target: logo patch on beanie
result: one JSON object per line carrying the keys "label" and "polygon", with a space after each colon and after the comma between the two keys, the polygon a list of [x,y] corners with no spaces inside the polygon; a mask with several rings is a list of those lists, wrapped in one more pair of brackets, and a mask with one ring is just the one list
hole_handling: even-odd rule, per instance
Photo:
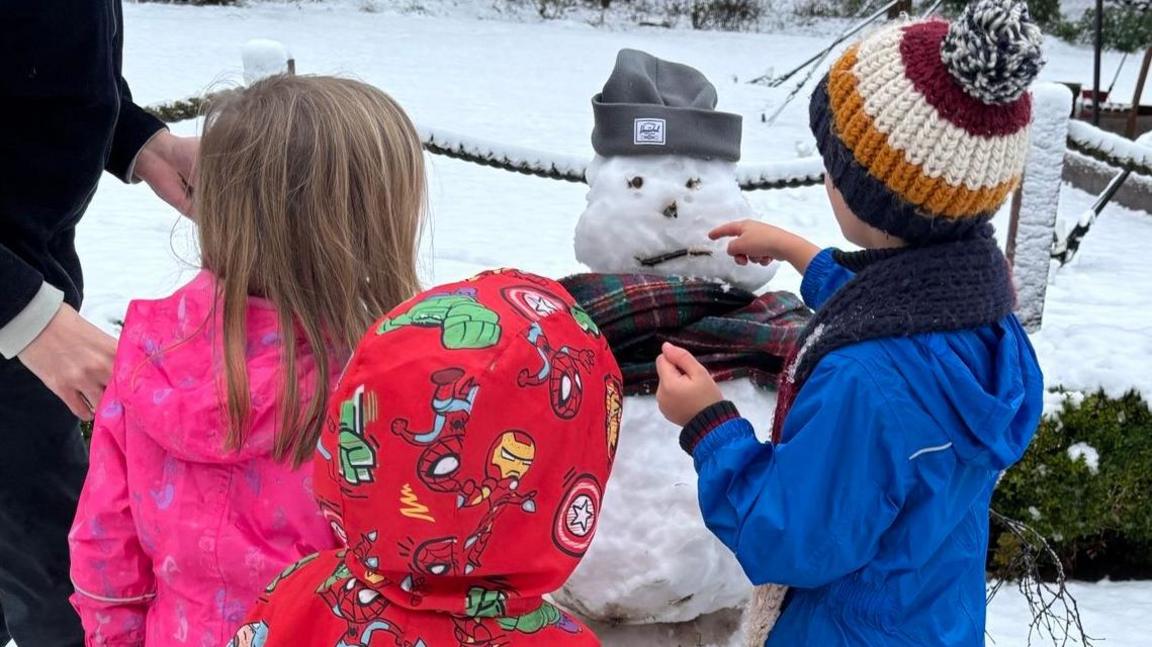
{"label": "logo patch on beanie", "polygon": [[636,118],[634,122],[634,145],[665,145],[666,141],[665,133],[666,123],[664,119],[654,118]]}

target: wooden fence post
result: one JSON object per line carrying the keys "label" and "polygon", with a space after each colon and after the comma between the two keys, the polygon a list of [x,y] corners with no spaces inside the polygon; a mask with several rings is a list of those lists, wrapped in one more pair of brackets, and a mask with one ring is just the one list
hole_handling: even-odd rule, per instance
{"label": "wooden fence post", "polygon": [[1014,227],[1015,239],[1008,241],[1007,248],[1013,252],[1013,275],[1018,295],[1017,314],[1026,329],[1031,332],[1039,329],[1042,323],[1060,193],[1069,119],[1068,107],[1072,102],[1071,91],[1065,86],[1052,83],[1041,83],[1033,87],[1033,116],[1031,136],[1019,203],[1019,217]]}

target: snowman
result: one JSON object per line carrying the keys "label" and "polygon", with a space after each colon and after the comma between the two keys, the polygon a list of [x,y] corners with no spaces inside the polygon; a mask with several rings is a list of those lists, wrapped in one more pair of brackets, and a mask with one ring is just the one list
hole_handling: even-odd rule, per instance
{"label": "snowman", "polygon": [[[762,318],[730,320],[784,343],[770,352],[718,353],[725,361],[712,367],[706,349],[689,347],[714,374],[724,395],[762,430],[770,430],[776,394],[768,388],[811,313],[790,293],[753,295],[773,277],[776,266],[738,265],[727,255],[724,241],[710,241],[707,232],[728,221],[756,217],[737,183],[735,162],[740,156],[741,116],[715,111],[716,89],[695,69],[632,50],[622,50],[603,92],[593,99],[595,126],[592,138],[597,155],[585,175],[591,190],[575,233],[576,258],[594,272],[564,279],[564,284],[604,330],[625,372],[625,394],[612,486],[606,492],[596,538],[580,566],[555,597],[559,603],[595,620],[626,623],[683,622],[720,610],[745,606],[753,589],[731,552],[705,528],[699,510],[693,461],[677,444],[679,429],[660,416],[654,395],[654,372],[643,368],[657,355],[660,341],[709,340],[729,328],[707,328],[732,311],[761,306]],[[685,322],[683,313],[696,308],[713,318]],[[658,317],[670,311],[682,331],[671,329]],[[656,316],[649,308],[666,297],[673,299]],[[632,319],[650,323],[651,335],[638,330]],[[777,596],[759,604],[777,605],[784,589],[776,589]],[[696,295],[678,304],[675,295]],[[733,339],[735,349],[748,340]]]}

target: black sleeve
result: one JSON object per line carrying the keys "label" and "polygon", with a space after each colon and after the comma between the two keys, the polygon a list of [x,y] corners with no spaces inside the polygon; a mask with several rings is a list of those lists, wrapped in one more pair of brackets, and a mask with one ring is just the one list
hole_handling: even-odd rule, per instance
{"label": "black sleeve", "polygon": [[35,260],[48,253],[45,249],[53,234],[74,224],[100,177],[116,113],[116,95],[112,93],[111,37],[114,18],[111,0],[0,0],[0,287],[0,327],[5,325],[25,308],[45,279]]}
{"label": "black sleeve", "polygon": [[28,306],[39,291],[43,281],[42,275],[4,245],[0,245],[0,281],[4,286],[3,296],[0,300],[0,329],[8,324]]}
{"label": "black sleeve", "polygon": [[165,127],[162,121],[142,109],[133,102],[128,84],[120,73],[121,65],[123,34],[122,13],[119,0],[115,4],[116,20],[115,51],[118,89],[119,93],[119,109],[116,127],[105,169],[125,182],[131,182],[133,178],[128,177],[128,173],[138,152],[154,134]]}

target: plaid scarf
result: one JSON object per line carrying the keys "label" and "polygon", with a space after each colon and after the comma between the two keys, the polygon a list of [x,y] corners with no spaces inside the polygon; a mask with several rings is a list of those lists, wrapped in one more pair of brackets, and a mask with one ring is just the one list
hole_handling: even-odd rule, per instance
{"label": "plaid scarf", "polygon": [[784,364],[812,315],[797,296],[782,291],[760,295],[707,280],[642,274],[580,274],[561,279],[560,283],[571,293],[604,333],[620,365],[624,379],[624,390],[627,395],[642,395],[654,393],[658,384],[655,362],[663,342],[670,342],[691,351],[717,381],[748,378],[761,387],[775,387]]}

